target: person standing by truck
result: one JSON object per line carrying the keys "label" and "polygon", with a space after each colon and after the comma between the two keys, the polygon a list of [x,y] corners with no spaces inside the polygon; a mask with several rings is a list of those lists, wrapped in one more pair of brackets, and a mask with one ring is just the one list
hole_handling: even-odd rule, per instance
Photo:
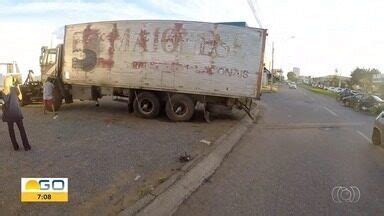
{"label": "person standing by truck", "polygon": [[7,122],[8,126],[9,133],[12,144],[15,151],[19,150],[19,146],[16,139],[15,135],[14,126],[14,122],[18,126],[25,151],[32,150],[28,140],[23,123],[23,117],[22,112],[19,105],[19,100],[22,100],[22,96],[19,88],[13,86],[13,77],[7,77],[4,82],[4,89],[2,95],[4,99],[4,103],[2,107],[3,114],[2,118],[3,122]]}
{"label": "person standing by truck", "polygon": [[54,89],[53,78],[49,77],[48,77],[43,87],[43,96],[44,104],[43,113],[46,114],[46,111],[48,107],[51,108],[52,111],[54,115],[54,117],[52,118],[56,119],[57,117],[57,113],[56,113],[53,101],[53,93]]}

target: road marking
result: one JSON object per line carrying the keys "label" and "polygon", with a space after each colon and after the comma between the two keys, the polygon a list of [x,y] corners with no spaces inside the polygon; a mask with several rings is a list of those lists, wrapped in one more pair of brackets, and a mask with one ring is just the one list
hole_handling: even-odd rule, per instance
{"label": "road marking", "polygon": [[312,101],[315,101],[315,99],[311,96],[305,92],[302,93]]}
{"label": "road marking", "polygon": [[258,126],[263,128],[266,129],[305,129],[324,128],[335,128],[352,127],[359,126],[363,125],[361,123],[349,122],[343,122],[341,123],[285,123],[265,124],[258,124]]}
{"label": "road marking", "polygon": [[370,143],[371,143],[371,139],[366,136],[365,134],[358,130],[356,130],[357,133]]}
{"label": "road marking", "polygon": [[308,96],[312,101],[316,101],[315,100],[312,96],[308,95]]}
{"label": "road marking", "polygon": [[322,107],[328,111],[328,112],[337,117],[338,115],[327,107],[325,106]]}

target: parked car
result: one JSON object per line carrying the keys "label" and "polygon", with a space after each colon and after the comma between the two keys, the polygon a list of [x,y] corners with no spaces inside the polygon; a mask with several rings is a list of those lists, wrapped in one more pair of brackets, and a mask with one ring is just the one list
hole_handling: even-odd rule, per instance
{"label": "parked car", "polygon": [[297,85],[294,83],[289,83],[289,89],[297,89]]}
{"label": "parked car", "polygon": [[372,114],[373,113],[377,113],[375,114],[380,113],[384,111],[384,103],[380,103],[382,104],[377,105],[371,109]]}
{"label": "parked car", "polygon": [[342,103],[345,105],[343,106],[350,107],[354,107],[363,96],[363,94],[357,93],[343,98],[342,99]]}
{"label": "parked car", "polygon": [[346,97],[350,96],[354,94],[354,93],[355,92],[350,89],[343,89],[343,91],[339,92],[337,98],[335,98],[339,101]]}
{"label": "parked car", "polygon": [[335,93],[339,93],[343,91],[345,89],[338,87],[328,87],[328,90],[334,92]]}
{"label": "parked car", "polygon": [[375,95],[364,95],[364,96],[360,98],[353,108],[357,111],[363,110],[364,111],[369,111],[374,114],[382,113],[380,112],[383,110],[379,110],[384,106],[384,101],[379,97]]}
{"label": "parked car", "polygon": [[376,118],[373,129],[372,138],[372,142],[374,145],[378,145],[382,144],[382,143],[384,139],[384,112],[380,112],[382,113]]}

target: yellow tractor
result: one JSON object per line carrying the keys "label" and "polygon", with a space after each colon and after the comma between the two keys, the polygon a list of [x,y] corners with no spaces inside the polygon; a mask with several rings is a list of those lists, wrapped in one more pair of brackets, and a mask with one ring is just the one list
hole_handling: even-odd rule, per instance
{"label": "yellow tractor", "polygon": [[[22,77],[17,64],[16,62],[11,62],[13,63],[0,63],[0,93],[3,89],[5,77],[13,77],[13,84],[16,85],[20,85],[22,82]],[[3,104],[4,102],[2,97],[1,95],[3,94],[0,94],[0,104]]]}

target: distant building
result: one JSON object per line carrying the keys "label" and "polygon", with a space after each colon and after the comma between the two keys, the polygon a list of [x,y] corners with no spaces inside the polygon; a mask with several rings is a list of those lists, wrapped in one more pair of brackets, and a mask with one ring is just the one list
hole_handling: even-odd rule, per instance
{"label": "distant building", "polygon": [[372,80],[373,83],[376,84],[384,84],[384,74],[374,74]]}
{"label": "distant building", "polygon": [[279,76],[283,74],[283,70],[281,69],[273,69],[273,73],[275,76]]}
{"label": "distant building", "polygon": [[339,85],[339,81],[342,86],[343,87],[347,85],[347,82],[352,78],[348,77],[332,75],[327,75],[329,76],[318,77],[312,78],[312,83],[317,84],[321,84],[325,86],[333,86],[335,87]]}
{"label": "distant building", "polygon": [[379,94],[377,95],[380,95],[383,99],[384,97],[384,91],[383,93],[384,87],[384,74],[376,74],[372,76],[374,77],[373,78],[372,80],[374,87],[373,85],[373,90]]}
{"label": "distant building", "polygon": [[264,86],[268,85],[270,77],[271,77],[271,73],[268,69],[264,67],[262,79],[262,86]]}
{"label": "distant building", "polygon": [[275,79],[280,80],[280,81],[284,79],[283,72],[283,70],[281,69],[273,69],[273,73],[272,73]]}
{"label": "distant building", "polygon": [[299,76],[298,78],[298,82],[307,84],[311,84],[312,83],[312,79],[311,76]]}
{"label": "distant building", "polygon": [[293,67],[292,73],[293,72],[296,76],[297,78],[300,77],[300,68],[296,67]]}

